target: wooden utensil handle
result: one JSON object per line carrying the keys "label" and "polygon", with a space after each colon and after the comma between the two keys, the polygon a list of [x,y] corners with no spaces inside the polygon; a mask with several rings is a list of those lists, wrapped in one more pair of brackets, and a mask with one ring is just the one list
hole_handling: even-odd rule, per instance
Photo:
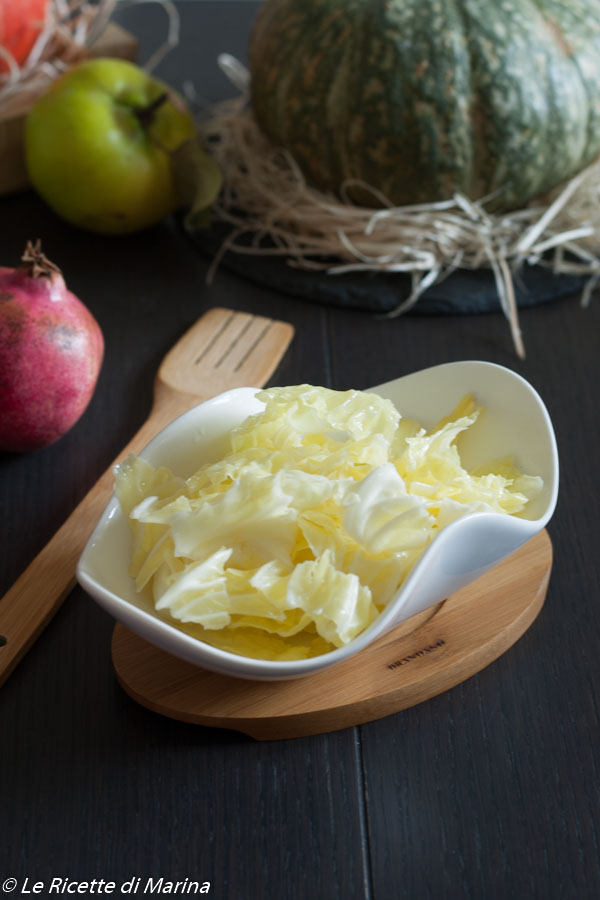
{"label": "wooden utensil handle", "polygon": [[89,536],[111,496],[114,482],[114,466],[130,452],[139,452],[164,427],[179,415],[205,399],[197,395],[187,395],[171,392],[158,381],[155,387],[155,402],[150,416],[135,435],[69,516],[49,542],[38,554],[0,601],[0,685],[4,682],[55,613],[74,586],[76,565]]}

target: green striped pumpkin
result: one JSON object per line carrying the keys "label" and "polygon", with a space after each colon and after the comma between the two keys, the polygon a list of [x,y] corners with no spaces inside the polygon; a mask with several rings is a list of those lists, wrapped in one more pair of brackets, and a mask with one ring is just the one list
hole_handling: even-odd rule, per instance
{"label": "green striped pumpkin", "polygon": [[[346,179],[359,179],[382,192],[396,205],[445,200],[458,191],[476,200],[495,193],[495,208],[514,208],[572,176],[600,155],[600,3],[596,0],[265,0],[258,13],[250,44],[251,100],[256,120],[271,142],[290,151],[311,184],[323,190],[337,192]],[[353,199],[364,202],[366,197],[355,191]]]}

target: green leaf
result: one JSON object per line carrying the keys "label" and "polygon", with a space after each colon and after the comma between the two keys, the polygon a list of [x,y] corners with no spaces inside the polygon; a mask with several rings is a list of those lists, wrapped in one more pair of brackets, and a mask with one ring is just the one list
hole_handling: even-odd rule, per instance
{"label": "green leaf", "polygon": [[204,149],[197,138],[192,138],[181,145],[170,155],[178,202],[182,206],[189,208],[184,221],[186,226],[192,229],[207,227],[210,223],[210,207],[217,197],[223,184],[223,178],[220,168],[216,162]]}

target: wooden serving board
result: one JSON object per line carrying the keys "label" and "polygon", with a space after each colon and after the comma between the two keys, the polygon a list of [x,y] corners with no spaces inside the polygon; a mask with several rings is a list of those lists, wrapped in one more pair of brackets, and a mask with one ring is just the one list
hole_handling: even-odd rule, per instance
{"label": "wooden serving board", "polygon": [[286,681],[271,682],[249,681],[216,674],[180,660],[146,642],[119,623],[115,626],[112,642],[112,660],[119,683],[134,700],[155,712],[190,723],[241,731],[259,740],[283,739],[333,731],[385,717],[442,693],[484,668],[512,645],[531,625],[544,603],[552,565],[552,544],[545,529],[493,570],[434,607],[405,622],[350,659],[308,677]]}

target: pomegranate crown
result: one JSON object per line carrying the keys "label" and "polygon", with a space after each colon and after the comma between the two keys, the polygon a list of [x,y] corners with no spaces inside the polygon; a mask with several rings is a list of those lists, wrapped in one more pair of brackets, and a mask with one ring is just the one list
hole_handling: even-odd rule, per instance
{"label": "pomegranate crown", "polygon": [[24,252],[21,258],[25,269],[28,275],[34,279],[42,277],[50,278],[54,275],[61,275],[61,270],[42,253],[41,246],[41,241],[39,238],[34,242],[28,241]]}

